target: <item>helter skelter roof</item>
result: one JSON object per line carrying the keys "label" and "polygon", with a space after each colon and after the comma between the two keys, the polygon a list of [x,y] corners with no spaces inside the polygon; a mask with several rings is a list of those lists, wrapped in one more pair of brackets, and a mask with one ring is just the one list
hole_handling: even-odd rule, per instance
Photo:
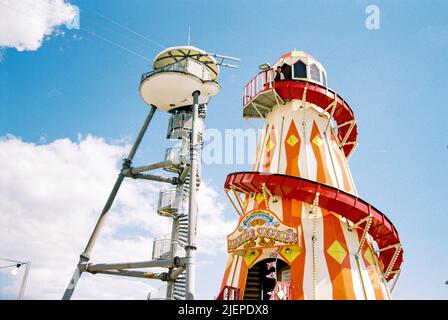
{"label": "helter skelter roof", "polygon": [[212,75],[212,80],[216,80],[219,70],[217,62],[211,55],[204,51],[195,47],[191,46],[179,46],[168,48],[159,53],[155,58],[153,62],[153,69],[155,70],[166,66],[182,60],[186,58],[190,58],[206,65],[209,70],[210,68]]}
{"label": "helter skelter roof", "polygon": [[[319,196],[318,206],[342,216],[361,228],[368,228],[368,232],[377,243],[379,250],[379,257],[385,278],[389,281],[393,278],[396,272],[398,272],[403,261],[403,253],[398,234],[394,226],[386,216],[367,202],[353,195],[333,187],[313,181],[298,177],[278,174],[267,174],[256,172],[236,172],[228,175],[224,186],[227,190],[233,187],[246,193],[263,193],[263,184],[267,187],[272,194],[277,196],[295,199],[312,205],[318,192]],[[371,220],[369,227],[367,227],[369,219]]]}
{"label": "helter skelter roof", "polygon": [[322,70],[326,70],[325,69],[321,63],[310,54],[304,51],[292,51],[286,53],[281,56],[279,60],[275,62],[273,66],[274,68],[279,65],[286,63],[292,66],[294,64],[298,61],[300,60],[306,64],[308,65],[315,64]]}

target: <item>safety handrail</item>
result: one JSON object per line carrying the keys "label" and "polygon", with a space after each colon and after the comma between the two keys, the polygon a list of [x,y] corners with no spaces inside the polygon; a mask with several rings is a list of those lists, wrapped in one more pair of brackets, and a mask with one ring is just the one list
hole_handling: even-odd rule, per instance
{"label": "safety handrail", "polygon": [[262,91],[273,88],[272,82],[273,84],[273,71],[270,69],[261,71],[254,76],[244,87],[243,92],[243,106],[250,102],[254,97]]}
{"label": "safety handrail", "polygon": [[217,298],[217,300],[240,300],[240,289],[235,287],[229,286],[225,286],[220,293]]}

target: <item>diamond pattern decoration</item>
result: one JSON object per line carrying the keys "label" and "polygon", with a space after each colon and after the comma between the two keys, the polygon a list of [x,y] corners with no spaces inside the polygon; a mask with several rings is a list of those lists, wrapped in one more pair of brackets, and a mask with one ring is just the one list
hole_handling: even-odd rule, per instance
{"label": "diamond pattern decoration", "polygon": [[320,135],[316,135],[313,139],[312,141],[316,146],[320,147],[323,143],[322,139],[318,136]]}
{"label": "diamond pattern decoration", "polygon": [[281,249],[280,254],[290,265],[302,252],[302,248],[301,247],[296,245],[297,246],[286,246]]}
{"label": "diamond pattern decoration", "polygon": [[370,248],[367,248],[365,253],[364,255],[365,259],[369,262],[370,265],[375,265],[375,262],[372,251],[371,252]]}
{"label": "diamond pattern decoration", "polygon": [[292,147],[298,143],[299,141],[299,139],[293,134],[291,134],[287,140],[286,142]]}
{"label": "diamond pattern decoration", "polygon": [[344,248],[340,243],[339,241],[335,240],[332,245],[328,248],[327,253],[340,264],[342,263],[347,255],[347,251]]}
{"label": "diamond pattern decoration", "polygon": [[260,204],[263,200],[264,202],[264,198],[263,195],[259,193],[255,198],[258,204]]}
{"label": "diamond pattern decoration", "polygon": [[266,149],[268,152],[272,150],[275,145],[275,144],[270,138],[266,146]]}
{"label": "diamond pattern decoration", "polygon": [[251,266],[254,262],[261,254],[259,250],[249,250],[245,252],[244,259],[246,263],[246,265],[250,268]]}

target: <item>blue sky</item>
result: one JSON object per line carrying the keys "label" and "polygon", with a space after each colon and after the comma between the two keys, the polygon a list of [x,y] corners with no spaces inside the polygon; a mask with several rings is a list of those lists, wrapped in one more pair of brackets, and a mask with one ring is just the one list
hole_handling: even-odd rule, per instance
{"label": "blue sky", "polygon": [[[257,71],[257,66],[264,62],[275,62],[280,55],[294,49],[307,51],[319,60],[327,70],[328,84],[350,103],[358,123],[359,145],[349,162],[360,197],[368,201],[384,212],[397,227],[405,253],[402,274],[394,293],[394,298],[448,298],[448,287],[443,283],[448,280],[447,233],[448,218],[444,200],[448,193],[448,130],[447,85],[448,23],[446,17],[448,5],[445,1],[168,1],[115,1],[69,1],[81,9],[80,20],[82,30],[65,30],[65,36],[50,37],[37,51],[3,50],[3,59],[0,63],[0,135],[13,134],[28,142],[43,143],[62,138],[77,139],[78,134],[90,134],[113,141],[135,136],[148,109],[139,96],[138,89],[141,74],[150,70],[150,62],[119,47],[125,47],[151,60],[162,49],[94,14],[94,10],[167,47],[186,44],[189,26],[191,30],[191,44],[209,51],[242,58],[238,69],[223,69],[220,76],[221,92],[210,104],[206,127],[219,129],[261,126],[261,122],[242,120],[242,87]],[[163,156],[168,115],[158,113],[135,161],[139,163],[156,161]],[[227,173],[249,168],[248,165],[210,165],[203,168],[204,178],[221,191]],[[379,30],[368,30],[364,24],[366,18],[365,7],[375,3],[380,9],[381,26]],[[215,258],[223,264],[214,280],[219,282],[226,259],[223,254]],[[203,282],[198,285],[200,291],[212,294]],[[229,206],[226,215],[234,215]]]}

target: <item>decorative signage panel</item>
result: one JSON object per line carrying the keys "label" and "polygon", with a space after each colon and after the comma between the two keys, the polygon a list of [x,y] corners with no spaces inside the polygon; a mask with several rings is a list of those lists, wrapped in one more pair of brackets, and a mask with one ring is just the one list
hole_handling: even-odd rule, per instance
{"label": "decorative signage panel", "polygon": [[298,233],[296,228],[288,226],[280,221],[276,215],[272,212],[265,210],[256,209],[246,214],[246,215],[240,222],[236,230],[227,237],[228,247],[229,252],[239,251],[248,249],[257,248],[275,247],[285,245],[297,244],[298,240]]}

